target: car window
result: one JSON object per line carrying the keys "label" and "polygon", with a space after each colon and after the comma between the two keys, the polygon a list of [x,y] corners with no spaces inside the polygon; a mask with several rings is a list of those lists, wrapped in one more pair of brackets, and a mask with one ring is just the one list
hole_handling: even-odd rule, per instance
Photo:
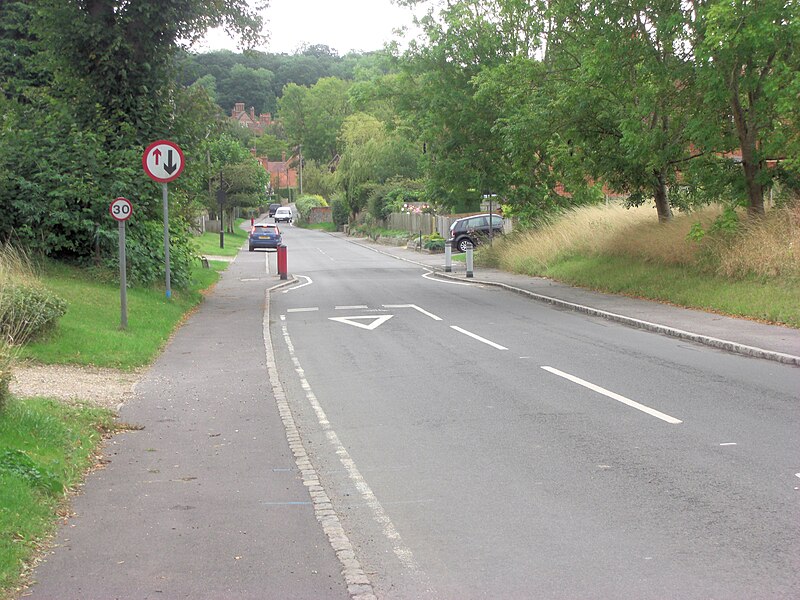
{"label": "car window", "polygon": [[256,233],[280,233],[277,227],[273,225],[257,225],[252,229]]}
{"label": "car window", "polygon": [[468,224],[468,228],[473,228],[487,227],[488,225],[486,217],[482,216],[470,218]]}
{"label": "car window", "polygon": [[494,228],[502,228],[504,224],[503,222],[503,218],[497,215],[493,215],[492,218],[492,223]]}

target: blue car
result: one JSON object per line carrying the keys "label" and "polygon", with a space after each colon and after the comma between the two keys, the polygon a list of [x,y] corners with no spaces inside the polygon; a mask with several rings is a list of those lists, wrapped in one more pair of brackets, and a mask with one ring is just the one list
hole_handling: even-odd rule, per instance
{"label": "blue car", "polygon": [[249,236],[249,251],[251,252],[258,248],[275,249],[282,244],[282,237],[278,226],[274,224],[255,224],[251,229]]}

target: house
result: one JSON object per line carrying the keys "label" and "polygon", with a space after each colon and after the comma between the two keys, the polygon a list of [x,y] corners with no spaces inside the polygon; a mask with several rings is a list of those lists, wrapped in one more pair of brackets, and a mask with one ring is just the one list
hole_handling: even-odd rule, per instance
{"label": "house", "polygon": [[[272,161],[267,157],[256,157],[261,164],[270,176],[270,181],[273,189],[290,188],[296,188],[298,180],[297,170],[295,166],[298,162],[297,157],[293,156],[287,159],[285,151],[283,152],[280,161]],[[252,148],[251,152],[255,157],[256,151]]]}
{"label": "house", "polygon": [[274,124],[271,113],[261,113],[256,119],[254,107],[250,107],[249,111],[245,111],[245,103],[236,103],[232,110],[230,119],[238,124],[251,130],[258,135],[262,135],[268,127]]}

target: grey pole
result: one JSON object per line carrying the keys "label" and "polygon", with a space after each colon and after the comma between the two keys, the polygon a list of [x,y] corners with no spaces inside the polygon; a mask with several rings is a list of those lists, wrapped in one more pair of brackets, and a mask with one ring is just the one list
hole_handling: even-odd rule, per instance
{"label": "grey pole", "polygon": [[119,252],[120,274],[120,304],[121,308],[120,329],[125,330],[128,324],[127,315],[127,287],[126,264],[126,237],[125,221],[118,221],[119,231]]}
{"label": "grey pole", "polygon": [[170,263],[169,236],[168,196],[168,187],[166,183],[162,183],[163,208],[164,222],[164,249],[165,263],[166,285],[166,298],[171,298]]}
{"label": "grey pole", "polygon": [[447,240],[445,243],[445,272],[452,272],[452,246]]}
{"label": "grey pole", "polygon": [[473,245],[470,243],[468,243],[466,253],[466,278],[473,278]]}

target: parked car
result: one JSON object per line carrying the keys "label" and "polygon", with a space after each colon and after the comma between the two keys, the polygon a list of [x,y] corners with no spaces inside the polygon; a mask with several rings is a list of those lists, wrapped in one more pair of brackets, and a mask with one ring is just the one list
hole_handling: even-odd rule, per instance
{"label": "parked car", "polygon": [[275,213],[281,206],[281,204],[277,203],[271,203],[269,206],[268,213],[269,217],[274,217]]}
{"label": "parked car", "polygon": [[280,222],[284,222],[291,223],[293,218],[293,210],[289,207],[281,207],[277,209],[274,215],[274,219],[276,223]]}
{"label": "parked car", "polygon": [[277,224],[273,224],[257,223],[252,226],[249,236],[249,251],[251,252],[258,248],[275,249],[282,244],[282,236]]}
{"label": "parked car", "polygon": [[470,244],[474,247],[489,238],[490,234],[490,218],[491,220],[491,235],[502,235],[504,223],[503,218],[499,215],[481,214],[458,219],[451,224],[450,229],[450,239],[446,242],[450,244],[453,250],[459,252],[465,252]]}

